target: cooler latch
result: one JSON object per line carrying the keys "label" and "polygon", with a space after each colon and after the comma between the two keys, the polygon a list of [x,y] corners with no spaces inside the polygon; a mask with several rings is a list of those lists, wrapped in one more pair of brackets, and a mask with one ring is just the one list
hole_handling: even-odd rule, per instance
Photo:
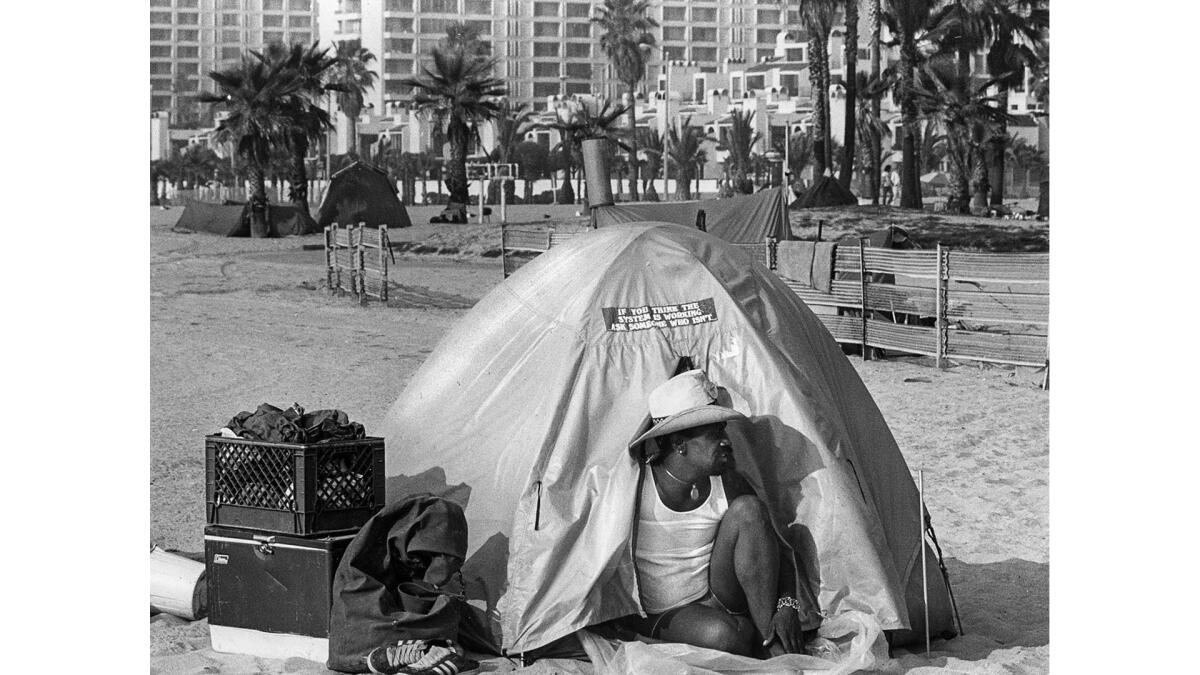
{"label": "cooler latch", "polygon": [[269,555],[274,553],[273,545],[275,542],[276,537],[272,535],[254,535],[253,539],[258,543],[257,550],[264,555]]}

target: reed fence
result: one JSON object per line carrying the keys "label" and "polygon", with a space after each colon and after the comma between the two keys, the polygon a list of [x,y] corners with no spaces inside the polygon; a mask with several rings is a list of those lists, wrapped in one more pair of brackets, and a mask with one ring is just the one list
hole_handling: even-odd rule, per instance
{"label": "reed fence", "polygon": [[386,303],[388,299],[388,264],[391,253],[386,224],[373,229],[362,223],[342,227],[335,223],[324,228],[327,275],[327,287],[332,294],[343,295],[350,293],[356,296],[360,304],[365,305],[371,297]]}
{"label": "reed fence", "polygon": [[[1048,368],[1049,286],[1049,255],[1045,253],[983,253],[952,250],[940,245],[934,250],[899,250],[868,247],[862,244],[837,244],[829,292],[817,290],[804,281],[780,277],[813,311],[839,343],[858,345],[866,359],[874,348],[933,357],[940,368],[947,359]],[[505,278],[537,255],[586,230],[560,231],[516,226],[502,228],[503,271]],[[803,242],[766,240],[763,244],[734,244],[776,274],[779,251]]]}

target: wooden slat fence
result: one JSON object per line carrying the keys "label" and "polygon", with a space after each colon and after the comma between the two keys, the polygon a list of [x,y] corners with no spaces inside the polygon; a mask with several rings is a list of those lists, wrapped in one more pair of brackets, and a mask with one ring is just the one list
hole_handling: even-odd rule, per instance
{"label": "wooden slat fence", "polygon": [[[786,285],[811,307],[837,341],[861,346],[866,359],[871,347],[934,357],[940,367],[944,359],[1036,366],[1048,366],[1049,278],[1049,255],[1044,253],[991,253],[957,252],[940,246],[933,250],[897,250],[842,244],[836,247],[830,292],[819,291],[800,281],[781,277]],[[505,227],[501,233],[505,277],[540,253],[584,231]],[[762,244],[733,244],[776,272],[777,250],[799,243],[769,239]]]}
{"label": "wooden slat fence", "polygon": [[371,297],[386,303],[388,298],[388,258],[391,254],[386,225],[382,225],[378,228],[369,228],[363,223],[342,227],[335,223],[324,228],[327,275],[327,287],[331,293],[342,295],[349,293],[355,295],[360,304],[365,305]]}

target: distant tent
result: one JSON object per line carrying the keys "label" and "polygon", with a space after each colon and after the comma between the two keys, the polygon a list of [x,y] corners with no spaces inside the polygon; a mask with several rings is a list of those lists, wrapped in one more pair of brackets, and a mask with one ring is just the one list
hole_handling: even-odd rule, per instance
{"label": "distant tent", "polygon": [[847,205],[858,205],[858,199],[833,176],[822,176],[810,187],[802,193],[790,205],[790,209],[813,208]]}
{"label": "distant tent", "polygon": [[779,240],[795,239],[791,232],[786,210],[787,186],[765,190],[756,194],[719,199],[661,203],[623,203],[597,207],[593,210],[596,227],[601,228],[620,223],[652,221],[676,223],[691,228],[696,226],[697,214],[703,210],[705,214],[705,230],[710,234],[730,243],[761,243],[769,236]]}
{"label": "distant tent", "polygon": [[[248,203],[228,202],[222,204],[194,201],[188,201],[183,212],[175,225],[176,229],[210,233],[231,237],[251,237],[250,222],[251,215]],[[311,234],[316,231],[311,218],[306,218],[299,208],[289,204],[268,204],[268,237]]]}
{"label": "distant tent", "polygon": [[404,206],[398,198],[396,188],[385,171],[360,161],[356,161],[334,174],[318,214],[317,223],[321,228],[334,223],[343,225],[363,223],[371,227],[386,225],[390,229],[411,227],[412,223]]}

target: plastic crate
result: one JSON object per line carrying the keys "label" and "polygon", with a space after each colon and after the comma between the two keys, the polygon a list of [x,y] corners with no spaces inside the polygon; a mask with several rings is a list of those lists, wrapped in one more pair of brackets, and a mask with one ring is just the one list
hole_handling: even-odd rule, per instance
{"label": "plastic crate", "polygon": [[207,523],[301,535],[308,535],[359,528],[384,505],[384,439],[376,437],[308,444],[276,443],[208,435],[206,439],[206,497]]}

